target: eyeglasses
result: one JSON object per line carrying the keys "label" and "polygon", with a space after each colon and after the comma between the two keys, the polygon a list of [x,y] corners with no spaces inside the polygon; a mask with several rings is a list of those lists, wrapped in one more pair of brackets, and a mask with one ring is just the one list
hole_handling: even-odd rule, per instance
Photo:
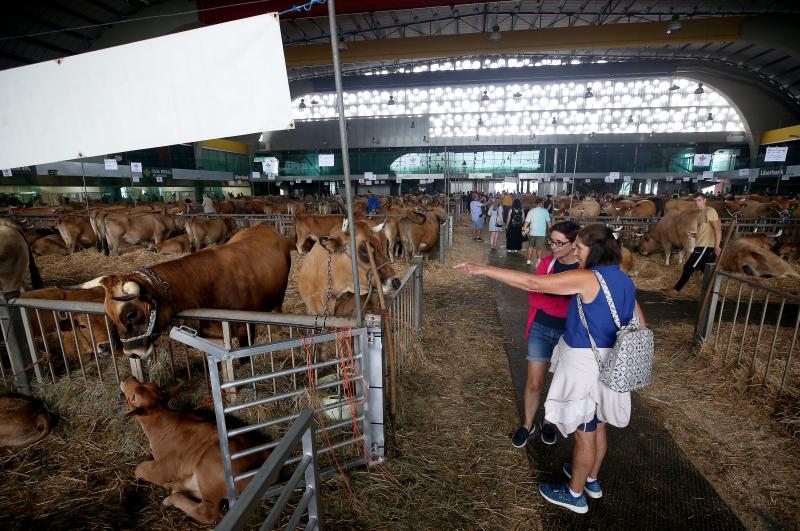
{"label": "eyeglasses", "polygon": [[555,240],[548,238],[547,243],[552,246],[554,245],[559,248],[560,248],[573,242],[568,241],[561,241]]}

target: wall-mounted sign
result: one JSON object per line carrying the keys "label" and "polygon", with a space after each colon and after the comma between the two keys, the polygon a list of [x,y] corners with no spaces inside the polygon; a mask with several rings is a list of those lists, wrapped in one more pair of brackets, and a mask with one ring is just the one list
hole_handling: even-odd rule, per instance
{"label": "wall-mounted sign", "polygon": [[142,163],[140,162],[131,162],[130,164],[130,168],[131,172],[136,173],[142,173]]}
{"label": "wall-mounted sign", "polygon": [[764,160],[766,162],[785,162],[788,151],[788,146],[784,146],[782,147],[767,147]]}
{"label": "wall-mounted sign", "polygon": [[251,175],[251,178],[254,180],[260,179],[261,177],[261,172],[253,171]]}
{"label": "wall-mounted sign", "polygon": [[683,177],[682,180],[683,182],[687,182],[691,181],[691,177]]}
{"label": "wall-mounted sign", "polygon": [[135,183],[141,182],[140,181],[140,177],[138,176],[133,176],[132,178],[132,182]]}
{"label": "wall-mounted sign", "polygon": [[609,175],[612,179],[618,179],[620,176],[620,172],[610,172]]}
{"label": "wall-mounted sign", "polygon": [[312,180],[310,179],[306,179],[306,183],[309,184],[313,183],[312,182]]}
{"label": "wall-mounted sign", "polygon": [[585,183],[590,183],[591,181],[591,179],[587,178],[585,179]]}
{"label": "wall-mounted sign", "polygon": [[143,172],[143,176],[148,178],[157,176],[172,177],[172,170],[169,168],[146,168]]}
{"label": "wall-mounted sign", "polygon": [[672,182],[673,180],[673,176],[666,176],[666,181],[668,182]]}
{"label": "wall-mounted sign", "polygon": [[2,175],[5,177],[11,177],[12,175],[12,170],[10,169],[3,169],[2,171]]}
{"label": "wall-mounted sign", "polygon": [[713,180],[714,176],[714,172],[712,171],[703,171],[702,176],[704,180]]}
{"label": "wall-mounted sign", "polygon": [[334,167],[334,154],[319,154],[319,167]]}
{"label": "wall-mounted sign", "polygon": [[367,180],[376,180],[376,177],[374,173],[372,172],[364,172],[364,179]]}
{"label": "wall-mounted sign", "polygon": [[163,176],[161,175],[157,175],[156,178],[156,182],[161,183],[163,182]]}
{"label": "wall-mounted sign", "polygon": [[49,169],[48,171],[48,175],[54,176],[58,175],[58,170],[56,169]]}
{"label": "wall-mounted sign", "polygon": [[104,169],[107,170],[118,170],[118,167],[117,160],[113,158],[109,159],[104,159]]}
{"label": "wall-mounted sign", "polygon": [[631,176],[624,176],[623,178],[624,182],[631,182]]}
{"label": "wall-mounted sign", "polygon": [[269,174],[277,174],[279,168],[278,163],[278,159],[274,157],[266,157],[262,162],[262,169],[264,173]]}
{"label": "wall-mounted sign", "polygon": [[365,184],[366,180],[365,182],[365,179],[359,179],[358,182],[360,184]]}
{"label": "wall-mounted sign", "polygon": [[759,171],[759,176],[764,177],[772,177],[783,176],[784,172],[783,168],[761,168]]}
{"label": "wall-mounted sign", "polygon": [[745,177],[749,176],[750,172],[749,168],[743,168],[739,169],[739,176],[741,177]]}
{"label": "wall-mounted sign", "polygon": [[702,167],[706,167],[710,166],[711,162],[712,156],[711,154],[694,154],[693,165],[695,166]]}

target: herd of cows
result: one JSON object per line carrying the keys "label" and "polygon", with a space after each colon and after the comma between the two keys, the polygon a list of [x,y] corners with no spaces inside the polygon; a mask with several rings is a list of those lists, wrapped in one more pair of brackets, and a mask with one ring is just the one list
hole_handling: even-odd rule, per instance
{"label": "herd of cows", "polygon": [[[128,357],[146,359],[153,353],[155,341],[181,311],[193,308],[209,308],[281,312],[290,276],[292,248],[305,256],[297,276],[297,287],[309,315],[352,316],[355,297],[348,221],[344,216],[328,213],[342,206],[335,201],[318,203],[315,208],[327,214],[312,214],[306,203],[276,196],[219,203],[217,216],[184,215],[179,205],[108,206],[91,204],[88,210],[19,209],[0,221],[0,287],[4,292],[23,288],[24,273],[29,270],[32,290],[24,291],[24,298],[102,302],[112,327],[106,327],[105,316],[78,314],[62,317],[58,312],[42,312],[42,318],[32,322],[34,336],[44,337],[58,329],[63,335],[64,354],[73,360],[96,351],[98,356],[109,356],[115,343]],[[143,426],[156,459],[138,464],[135,476],[166,488],[169,494],[164,503],[175,506],[202,523],[214,523],[222,516],[219,507],[226,492],[215,426],[191,415],[180,415],[166,406],[167,396],[156,386],[128,378],[121,385],[131,415]],[[380,209],[368,217],[365,197],[355,198],[353,231],[361,298],[366,303],[377,290],[389,294],[401,285],[393,266],[395,259],[429,252],[437,245],[441,226],[460,198],[440,196],[384,197]],[[598,198],[579,201],[561,195],[553,200],[556,216],[570,215],[576,220],[605,216],[614,230],[622,230],[621,219],[661,217],[653,227],[628,235],[627,246],[645,256],[661,249],[668,265],[672,249],[690,253],[699,212],[691,200],[658,198]],[[111,255],[120,254],[122,244],[145,245],[154,252],[181,256],[128,274],[105,275],[71,287],[43,287],[35,262],[37,254],[68,254],[89,246]],[[800,257],[780,235],[750,234],[732,240],[722,268],[751,275],[800,276],[786,260]],[[25,446],[47,435],[53,419],[37,402],[24,397],[5,395],[0,396],[0,445]],[[719,211],[721,217],[772,218],[789,216],[795,205],[784,198],[752,197],[707,202]],[[291,214],[295,236],[290,240],[266,223],[239,230],[232,214]],[[205,337],[222,337],[221,324],[210,322],[187,323]],[[175,445],[158,430],[166,423],[192,445]],[[53,216],[50,230],[31,227],[30,219]],[[260,454],[235,466],[257,466],[266,456]],[[633,254],[626,250],[624,269],[634,272]],[[233,326],[231,334],[244,340],[246,329]],[[236,441],[233,446],[250,447],[254,441]],[[532,196],[524,196],[522,204],[532,204]]]}

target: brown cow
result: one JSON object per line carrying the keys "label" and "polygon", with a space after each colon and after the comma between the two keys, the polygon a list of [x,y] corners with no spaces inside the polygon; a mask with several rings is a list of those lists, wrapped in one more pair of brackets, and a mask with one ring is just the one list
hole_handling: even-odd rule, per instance
{"label": "brown cow", "polygon": [[[64,332],[62,340],[65,354],[69,359],[78,360],[78,352],[82,357],[94,353],[92,338],[96,347],[97,356],[107,357],[112,353],[111,344],[117,345],[115,338],[109,337],[104,315],[90,315],[87,320],[87,314],[75,313],[71,322],[67,313],[57,312],[58,322],[51,311],[40,310],[37,317],[33,311],[30,312],[34,336],[45,336],[60,330]],[[24,292],[20,297],[28,299],[103,302],[105,294],[104,290],[100,287],[91,289],[76,289],[46,288]]]}
{"label": "brown cow", "polygon": [[569,208],[569,216],[578,220],[585,218],[592,218],[600,215],[601,209],[600,204],[596,201],[592,199],[585,199],[587,200],[574,202],[571,208]]}
{"label": "brown cow", "polygon": [[441,224],[445,222],[447,216],[442,208],[437,208],[427,211],[416,209],[409,211],[405,218],[401,218],[398,222],[398,233],[403,247],[403,251],[406,261],[410,263],[414,255],[430,252],[438,243]]}
{"label": "brown cow", "polygon": [[677,212],[691,209],[696,207],[691,197],[687,199],[673,199],[666,202],[664,209],[664,216]]}
{"label": "brown cow", "polygon": [[[201,417],[192,412],[179,412],[166,406],[170,396],[153,383],[143,383],[131,375],[120,384],[120,388],[126,399],[129,417],[135,418],[142,428],[149,441],[153,459],[137,464],[134,476],[164,488],[171,492],[162,505],[176,507],[197,521],[206,524],[214,524],[221,518],[220,503],[228,497],[216,423]],[[232,472],[236,476],[258,468],[267,460],[268,452],[262,451],[232,461]],[[230,438],[228,443],[232,454],[266,443],[266,439],[251,432]],[[248,478],[235,484],[237,493],[241,493],[249,482]]]}
{"label": "brown cow", "polygon": [[[327,310],[327,315],[352,316],[355,312],[355,292],[350,254],[350,242],[346,219],[340,228],[336,230],[329,236],[320,237],[305,259],[298,277],[298,290],[310,315],[323,315]],[[362,303],[369,302],[364,299],[375,290],[371,280],[369,257],[366,245],[370,245],[384,293],[389,293],[400,287],[400,281],[384,253],[377,235],[383,228],[381,225],[371,228],[364,222],[356,222],[355,230],[360,292]]]}
{"label": "brown cow", "polygon": [[67,256],[69,252],[63,240],[59,234],[51,234],[35,239],[30,245],[31,249],[34,254],[38,256],[52,255],[63,256]]}
{"label": "brown cow", "polygon": [[135,244],[147,241],[152,241],[157,244],[164,240],[167,236],[176,226],[175,217],[152,213],[148,214],[128,215],[114,214],[108,215],[105,219],[105,227],[110,256],[119,256],[119,246],[124,241],[128,243]]}
{"label": "brown cow", "polygon": [[31,284],[34,289],[42,288],[42,280],[34,259],[33,253],[21,228],[12,222],[5,220],[0,226],[0,292],[22,290],[25,270],[29,271],[31,278]]}
{"label": "brown cow", "polygon": [[622,259],[620,269],[629,276],[633,277],[638,275],[638,271],[636,271],[634,257],[630,250],[623,246],[622,249]]}
{"label": "brown cow", "polygon": [[667,214],[646,234],[637,234],[640,238],[639,251],[643,256],[647,256],[659,248],[663,249],[666,265],[669,265],[670,253],[673,248],[680,249],[678,265],[682,264],[684,259],[694,250],[694,238],[691,236],[697,233],[697,219],[701,211],[695,207],[693,208]]}
{"label": "brown cow", "polygon": [[56,419],[44,406],[40,400],[30,397],[15,393],[0,393],[0,447],[21,447],[33,444],[44,438],[51,431]]}
{"label": "brown cow", "polygon": [[769,250],[769,242],[762,238],[740,237],[729,244],[729,248],[725,249],[720,267],[724,270],[736,273],[744,273],[751,276],[763,276],[767,277],[778,276],[785,276],[800,278],[800,274],[787,262]]}
{"label": "brown cow", "polygon": [[[167,327],[178,312],[191,308],[210,308],[257,311],[280,311],[283,304],[291,262],[289,242],[266,225],[258,225],[233,236],[227,244],[212,248],[208,248],[172,261],[166,262],[130,274],[99,277],[78,287],[87,288],[101,286],[105,287],[105,308],[108,315],[114,322],[122,340],[125,353],[132,358],[147,358],[153,353],[155,339]],[[202,321],[199,332],[205,335],[221,335],[219,323]]]}
{"label": "brown cow", "polygon": [[739,213],[742,219],[765,218],[777,218],[787,214],[779,208],[776,203],[770,202],[763,202],[752,200],[748,200],[740,202]]}
{"label": "brown cow", "polygon": [[294,224],[297,238],[296,245],[299,254],[303,254],[308,240],[318,241],[319,237],[327,236],[342,225],[344,218],[342,215],[323,216],[301,213],[295,215]]}
{"label": "brown cow", "polygon": [[166,240],[160,243],[153,245],[148,249],[159,254],[169,255],[174,254],[183,254],[191,251],[191,247],[188,234],[186,233]]}
{"label": "brown cow", "polygon": [[79,247],[84,248],[96,245],[96,236],[90,221],[87,217],[77,216],[63,216],[58,219],[55,226],[64,242],[66,247],[70,254],[75,252]]}
{"label": "brown cow", "polygon": [[209,245],[221,244],[226,241],[230,233],[234,232],[237,227],[234,220],[229,217],[205,219],[201,217],[193,217],[186,221],[186,232],[188,235],[192,253],[199,250],[204,246]]}
{"label": "brown cow", "polygon": [[96,239],[97,249],[105,255],[109,254],[105,222],[106,217],[111,213],[109,210],[104,210],[96,209],[89,212],[89,221],[92,228],[95,233]]}

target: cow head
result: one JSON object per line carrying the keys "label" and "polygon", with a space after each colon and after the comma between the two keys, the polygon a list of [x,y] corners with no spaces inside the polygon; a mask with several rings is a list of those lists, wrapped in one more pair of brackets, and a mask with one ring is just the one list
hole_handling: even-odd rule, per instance
{"label": "cow head", "polygon": [[69,358],[74,360],[81,356],[90,356],[95,350],[92,345],[96,346],[97,355],[104,358],[111,355],[111,344],[114,339],[109,336],[106,328],[104,316],[98,315],[76,314],[70,322],[69,317],[59,319],[59,328],[64,331],[63,344],[65,353]]}
{"label": "cow head", "polygon": [[138,275],[121,275],[111,275],[97,278],[80,286],[85,289],[101,286],[105,288],[104,306],[107,314],[116,326],[125,355],[137,359],[147,359],[154,351],[154,342],[172,318],[175,309],[170,305],[159,306],[155,291],[150,284]]}
{"label": "cow head", "polygon": [[[370,228],[366,222],[356,222],[354,229],[361,295],[367,294],[370,289],[370,278],[368,274],[371,270],[368,252],[368,245],[372,253],[384,293],[389,293],[400,287],[400,280],[385,254],[384,248],[377,235],[383,230],[385,222]],[[354,294],[354,286],[350,254],[350,240],[348,230],[348,221],[345,217],[340,231],[334,231],[329,237],[321,237],[317,243],[331,254],[331,261],[332,291],[338,295],[349,292]]]}
{"label": "cow head", "polygon": [[120,385],[120,389],[126,401],[128,409],[127,416],[140,416],[147,415],[155,409],[160,409],[165,406],[169,396],[157,384],[140,382],[135,376],[129,376],[122,381]]}
{"label": "cow head", "polygon": [[635,235],[639,237],[638,249],[640,254],[644,256],[648,256],[658,248],[659,242],[648,233],[638,233]]}

